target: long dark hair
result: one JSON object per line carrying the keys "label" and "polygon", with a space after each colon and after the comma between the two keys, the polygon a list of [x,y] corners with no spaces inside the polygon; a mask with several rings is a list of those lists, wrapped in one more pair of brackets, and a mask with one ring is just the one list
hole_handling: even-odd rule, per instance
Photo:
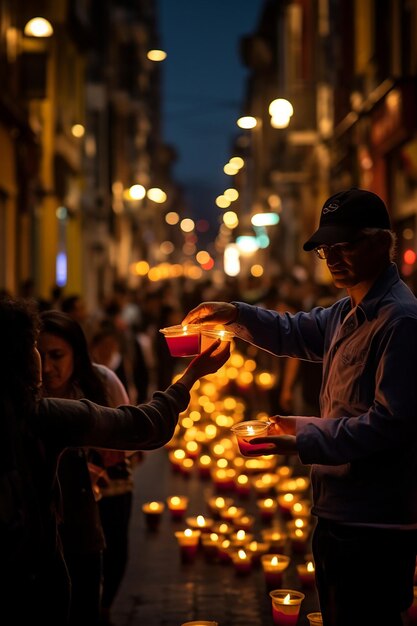
{"label": "long dark hair", "polygon": [[109,405],[104,383],[94,367],[89,354],[87,341],[83,330],[79,323],[67,314],[63,312],[55,310],[48,310],[40,313],[40,318],[41,326],[40,331],[58,336],[68,343],[72,348],[73,352],[74,364],[72,382],[78,385],[82,392],[84,397],[97,403],[103,405]]}
{"label": "long dark hair", "polygon": [[0,300],[0,395],[3,400],[8,399],[10,404],[14,406],[16,413],[24,414],[35,406],[40,396],[38,364],[35,356],[34,349],[39,332],[39,320],[35,302],[3,296]]}

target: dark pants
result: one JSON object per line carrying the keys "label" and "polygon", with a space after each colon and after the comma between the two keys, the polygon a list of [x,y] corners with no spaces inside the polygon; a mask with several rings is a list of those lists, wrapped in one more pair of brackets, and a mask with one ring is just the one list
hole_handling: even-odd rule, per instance
{"label": "dark pants", "polygon": [[313,534],[313,552],[316,570],[316,581],[324,626],[402,626],[401,614],[413,603],[413,581],[416,559],[417,531],[390,530],[377,528],[347,526],[319,519]]}
{"label": "dark pants", "polygon": [[124,574],[126,567],[128,556],[129,523],[132,504],[132,493],[129,492],[124,494],[104,497],[99,501],[99,505],[101,520],[106,542],[106,547],[103,554],[103,588],[102,605],[104,609],[109,609],[116,595]]}
{"label": "dark pants", "polygon": [[71,587],[70,626],[95,626],[99,624],[100,616],[100,605],[102,586],[102,552],[94,552],[89,554],[66,553],[66,561],[71,580]]}

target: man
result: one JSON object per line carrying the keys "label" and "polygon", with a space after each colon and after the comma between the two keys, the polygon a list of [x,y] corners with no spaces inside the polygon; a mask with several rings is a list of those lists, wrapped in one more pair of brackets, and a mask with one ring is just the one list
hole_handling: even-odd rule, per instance
{"label": "man", "polygon": [[333,195],[323,206],[318,229],[303,246],[306,251],[314,251],[327,265],[336,286],[345,289],[348,295],[327,308],[318,307],[309,312],[280,314],[239,302],[201,304],[186,315],[182,324],[212,322],[229,324],[237,336],[275,354],[322,362],[323,380],[320,395],[321,417],[277,416],[270,436],[253,441],[265,444],[265,453],[297,454],[303,464],[311,465],[313,496],[312,512],[317,518],[313,539],[316,580],[324,626],[401,626],[407,608],[412,604],[417,532],[417,300],[399,276],[393,257],[395,240],[386,206],[378,196],[366,190],[353,188]]}

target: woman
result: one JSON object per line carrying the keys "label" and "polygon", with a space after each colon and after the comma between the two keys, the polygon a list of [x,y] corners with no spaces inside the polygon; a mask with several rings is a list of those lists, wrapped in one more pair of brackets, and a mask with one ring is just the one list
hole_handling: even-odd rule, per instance
{"label": "woman", "polygon": [[0,374],[0,599],[2,621],[8,624],[41,623],[45,626],[68,626],[69,582],[57,529],[56,480],[59,455],[69,447],[92,447],[123,450],[154,449],[165,445],[174,434],[179,415],[188,406],[191,388],[198,379],[215,371],[225,363],[230,353],[228,347],[218,350],[220,341],[192,360],[179,379],[164,392],[156,392],[149,403],[136,406],[126,405],[115,409],[101,406],[88,400],[72,400],[40,397],[41,385],[41,360],[36,346],[39,320],[35,307],[32,311],[26,302],[3,297],[0,301],[0,343],[1,347]]}
{"label": "woman", "polygon": [[[76,626],[94,626],[99,624],[101,612],[102,584],[107,588],[107,581],[103,580],[102,558],[109,550],[113,554],[113,545],[118,539],[120,549],[126,543],[132,491],[129,463],[124,452],[117,451],[95,452],[94,464],[91,468],[91,484],[87,451],[81,448],[65,450],[60,458],[58,476],[63,502],[62,522],[59,529],[63,545],[65,559],[71,580],[71,599],[70,624]],[[51,309],[40,314],[41,330],[38,340],[38,348],[42,361],[43,392],[45,397],[57,397],[71,399],[87,398],[100,404],[115,407],[130,402],[123,386],[115,374],[108,367],[91,363],[85,336],[80,324],[65,313]],[[106,537],[93,488],[99,493],[98,481],[107,482],[107,467],[109,472],[117,473],[123,477],[123,494],[118,494],[117,499],[118,508],[115,523],[114,535]],[[112,568],[107,568],[112,581]]]}

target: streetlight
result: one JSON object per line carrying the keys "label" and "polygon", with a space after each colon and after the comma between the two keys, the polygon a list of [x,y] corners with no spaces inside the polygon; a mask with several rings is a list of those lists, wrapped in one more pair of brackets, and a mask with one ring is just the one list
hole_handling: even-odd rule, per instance
{"label": "streetlight", "polygon": [[272,101],[269,106],[269,113],[271,116],[271,125],[275,128],[285,128],[289,125],[290,119],[294,112],[292,104],[287,100],[283,98],[279,98]]}

